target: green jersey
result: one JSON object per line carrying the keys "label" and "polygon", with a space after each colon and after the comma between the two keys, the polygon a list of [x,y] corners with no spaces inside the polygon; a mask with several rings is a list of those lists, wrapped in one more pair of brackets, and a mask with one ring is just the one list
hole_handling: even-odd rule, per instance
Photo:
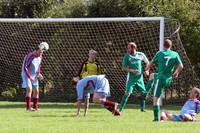
{"label": "green jersey", "polygon": [[165,51],[160,51],[155,55],[153,59],[153,63],[158,65],[157,67],[157,71],[160,76],[163,76],[167,78],[171,77],[175,66],[181,64],[182,64],[182,62],[178,53],[174,51],[170,50],[163,50]]}
{"label": "green jersey", "polygon": [[122,65],[123,67],[127,67],[131,69],[137,70],[140,72],[136,74],[132,73],[128,73],[129,76],[134,77],[139,77],[137,76],[142,75],[142,62],[145,61],[143,62],[147,63],[149,62],[147,58],[144,53],[140,52],[136,52],[136,53],[135,55],[131,55],[127,53],[125,55],[123,59]]}

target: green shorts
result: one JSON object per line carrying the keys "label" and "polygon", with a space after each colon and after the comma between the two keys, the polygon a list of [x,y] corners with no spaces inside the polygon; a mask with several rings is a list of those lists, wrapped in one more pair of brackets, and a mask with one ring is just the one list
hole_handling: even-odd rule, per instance
{"label": "green shorts", "polygon": [[172,81],[172,77],[166,77],[162,75],[160,75],[157,73],[154,74],[153,89],[152,87],[153,91],[153,96],[156,97],[160,97],[163,93],[165,87],[170,85]]}
{"label": "green shorts", "polygon": [[137,90],[138,90],[140,94],[146,94],[146,91],[144,83],[143,78],[140,78],[137,80],[128,79],[126,83],[126,93],[135,94],[135,88],[137,88]]}

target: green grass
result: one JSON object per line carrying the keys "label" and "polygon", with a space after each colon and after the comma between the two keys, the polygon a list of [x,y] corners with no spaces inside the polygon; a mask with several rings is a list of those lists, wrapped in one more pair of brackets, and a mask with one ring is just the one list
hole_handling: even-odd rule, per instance
{"label": "green grass", "polygon": [[[75,116],[76,109],[73,104],[59,103],[40,103],[40,110],[37,112],[25,112],[25,103],[17,102],[0,102],[0,133],[198,133],[200,128],[199,129],[200,122],[152,122],[153,116],[152,109],[151,111],[152,106],[147,106],[147,111],[143,113],[139,111],[139,105],[129,105],[120,117],[115,117],[110,114],[107,110],[98,105],[91,105],[87,117],[83,117],[83,113],[78,117]],[[178,113],[180,108],[175,106],[165,106],[164,108],[173,112],[174,113]]]}

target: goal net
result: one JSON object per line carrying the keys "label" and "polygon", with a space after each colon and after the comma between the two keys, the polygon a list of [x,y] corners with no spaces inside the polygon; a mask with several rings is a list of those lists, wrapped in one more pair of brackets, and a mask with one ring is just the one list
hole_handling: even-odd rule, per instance
{"label": "goal net", "polygon": [[[49,50],[44,55],[42,70],[45,80],[41,82],[40,89],[42,97],[49,100],[59,101],[66,100],[71,101],[76,99],[76,91],[71,82],[72,77],[76,75],[82,63],[82,61],[87,58],[89,49],[95,49],[98,53],[98,59],[106,74],[110,82],[112,98],[113,98],[119,101],[124,93],[126,74],[121,70],[122,58],[126,50],[127,43],[130,41],[134,41],[138,46],[138,51],[144,52],[150,61],[157,51],[162,48],[162,43],[165,37],[170,37],[173,41],[173,49],[179,52],[184,64],[184,69],[180,76],[166,91],[165,96],[173,98],[180,98],[185,96],[187,90],[192,86],[197,85],[197,79],[182,44],[178,33],[179,25],[177,21],[160,17],[150,17],[148,18],[106,18],[56,19],[0,19],[0,92],[2,92],[9,87],[15,87],[17,90],[17,97],[22,96],[21,90],[21,77],[20,77],[22,62],[25,55],[35,49],[40,42],[46,41],[49,45]],[[145,84],[148,78],[145,77]]]}

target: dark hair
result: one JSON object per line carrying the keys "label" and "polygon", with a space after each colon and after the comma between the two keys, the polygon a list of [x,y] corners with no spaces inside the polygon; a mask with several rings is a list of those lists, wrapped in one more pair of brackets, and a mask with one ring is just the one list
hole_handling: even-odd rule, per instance
{"label": "dark hair", "polygon": [[164,47],[167,48],[167,49],[172,47],[172,41],[170,39],[166,39],[164,42]]}

